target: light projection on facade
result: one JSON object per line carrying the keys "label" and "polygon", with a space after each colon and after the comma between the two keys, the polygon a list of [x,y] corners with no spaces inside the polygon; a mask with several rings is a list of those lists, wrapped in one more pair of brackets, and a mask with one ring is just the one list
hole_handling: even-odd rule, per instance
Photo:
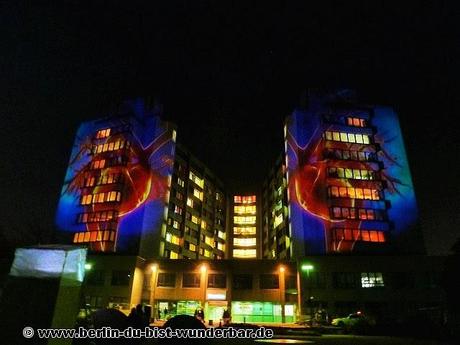
{"label": "light projection on facade", "polygon": [[137,253],[144,247],[144,242],[154,243],[159,238],[162,224],[164,220],[164,206],[169,196],[169,189],[175,146],[175,131],[152,112],[145,109],[142,101],[126,102],[126,115],[115,116],[105,119],[83,123],[78,130],[60,198],[56,220],[58,227],[64,232],[71,233],[74,243],[88,244],[91,250],[107,252],[111,251]]}
{"label": "light projection on facade", "polygon": [[291,226],[292,235],[296,240],[297,248],[292,248],[297,255],[301,255],[361,251],[388,248],[390,244],[412,231],[417,221],[417,211],[415,197],[401,133],[397,116],[391,108],[382,107],[362,108],[345,108],[321,105],[308,110],[297,110],[288,118],[285,128],[285,144],[289,191]]}

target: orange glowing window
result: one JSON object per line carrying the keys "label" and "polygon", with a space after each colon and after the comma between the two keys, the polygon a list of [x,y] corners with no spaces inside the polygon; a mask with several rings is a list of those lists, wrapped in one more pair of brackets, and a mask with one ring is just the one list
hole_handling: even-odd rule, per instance
{"label": "orange glowing window", "polygon": [[78,233],[75,233],[73,239],[73,243],[77,243],[78,241]]}
{"label": "orange glowing window", "polygon": [[345,187],[340,187],[339,190],[340,197],[345,198],[348,196],[347,192],[347,188]]}
{"label": "orange glowing window", "polygon": [[365,220],[366,218],[367,220],[367,214],[365,209],[359,209],[359,219]]}
{"label": "orange glowing window", "polygon": [[373,242],[379,242],[379,238],[378,233],[377,231],[370,231],[370,241]]}
{"label": "orange glowing window", "polygon": [[355,189],[351,187],[348,187],[347,190],[347,194],[349,195],[346,195],[350,198],[355,198]]}
{"label": "orange glowing window", "polygon": [[97,231],[94,231],[90,233],[90,242],[95,242],[97,237]]}
{"label": "orange glowing window", "polygon": [[370,236],[369,231],[365,230],[363,230],[362,233],[362,240],[365,241],[370,241]]}
{"label": "orange glowing window", "polygon": [[111,129],[109,128],[101,130],[99,130],[96,134],[96,138],[98,139],[102,138],[106,138],[106,137],[110,136]]}
{"label": "orange glowing window", "polygon": [[84,235],[84,242],[89,242],[90,238],[90,232],[85,232]]}
{"label": "orange glowing window", "polygon": [[114,241],[115,235],[115,233],[114,232],[110,232],[110,241]]}
{"label": "orange glowing window", "polygon": [[356,198],[359,199],[363,199],[364,197],[363,193],[363,189],[361,188],[357,188],[355,189],[356,193]]}
{"label": "orange glowing window", "polygon": [[378,190],[372,190],[372,199],[375,200],[380,200],[380,194]]}
{"label": "orange glowing window", "polygon": [[338,187],[333,186],[330,188],[331,194],[331,196],[335,197],[339,197],[339,194]]}

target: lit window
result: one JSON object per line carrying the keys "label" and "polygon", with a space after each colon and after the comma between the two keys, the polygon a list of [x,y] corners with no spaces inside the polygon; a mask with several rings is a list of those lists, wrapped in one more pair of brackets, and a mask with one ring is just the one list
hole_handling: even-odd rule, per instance
{"label": "lit window", "polygon": [[213,246],[214,239],[212,237],[206,236],[205,241],[205,243],[209,245],[209,246]]}
{"label": "lit window", "polygon": [[234,206],[234,213],[237,214],[255,214],[256,212],[256,206],[254,205],[250,206]]}
{"label": "lit window", "polygon": [[189,246],[189,250],[192,251],[196,251],[196,245],[192,243],[190,243]]}
{"label": "lit window", "polygon": [[171,251],[170,254],[170,258],[173,259],[178,259],[179,256],[178,253],[177,253],[173,251]]}
{"label": "lit window", "polygon": [[194,189],[193,195],[197,198],[202,201],[203,199],[203,192],[199,191],[198,189]]}
{"label": "lit window", "polygon": [[380,287],[384,287],[384,283],[382,273],[378,272],[374,273],[361,273],[361,287],[364,288]]}
{"label": "lit window", "polygon": [[233,252],[233,257],[238,258],[256,258],[256,249],[234,249]]}
{"label": "lit window", "polygon": [[204,186],[204,179],[201,179],[196,175],[192,172],[190,171],[189,175],[189,179],[191,180],[200,187],[203,188]]}
{"label": "lit window", "polygon": [[279,215],[275,217],[274,224],[274,226],[275,228],[283,222],[283,215],[282,213],[280,214]]}
{"label": "lit window", "polygon": [[245,217],[239,216],[235,216],[234,219],[234,223],[237,224],[255,224],[256,222],[256,216],[249,216]]}
{"label": "lit window", "polygon": [[224,244],[220,242],[218,242],[217,245],[217,249],[222,250],[220,251],[225,251],[225,244]]}
{"label": "lit window", "polygon": [[234,238],[234,246],[248,247],[257,245],[256,244],[256,238]]}
{"label": "lit window", "polygon": [[110,134],[111,129],[109,128],[101,130],[100,130],[96,133],[96,137],[97,139],[104,138],[105,138],[111,135]]}
{"label": "lit window", "polygon": [[234,229],[233,233],[236,235],[255,235],[256,233],[256,227],[234,227]]}
{"label": "lit window", "polygon": [[187,206],[192,207],[193,207],[193,200],[191,198],[187,198]]}
{"label": "lit window", "polygon": [[179,179],[178,177],[177,182],[181,187],[184,187],[185,185],[184,179],[183,181],[180,177]]}
{"label": "lit window", "polygon": [[192,215],[191,220],[193,223],[198,225],[200,222],[199,218],[194,215]]}
{"label": "lit window", "polygon": [[225,240],[226,239],[226,235],[225,232],[219,231],[218,233],[218,237]]}
{"label": "lit window", "polygon": [[174,220],[173,224],[173,228],[178,229],[180,228],[180,223],[178,221]]}
{"label": "lit window", "polygon": [[207,228],[207,223],[203,220],[201,220],[201,229],[206,230]]}

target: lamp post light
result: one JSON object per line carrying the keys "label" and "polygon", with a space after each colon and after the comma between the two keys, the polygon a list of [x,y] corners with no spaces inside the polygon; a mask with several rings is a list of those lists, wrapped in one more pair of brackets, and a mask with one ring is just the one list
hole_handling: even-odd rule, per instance
{"label": "lamp post light", "polygon": [[285,323],[285,268],[284,266],[280,266],[279,268],[280,276],[279,286],[280,294],[280,299],[281,315],[282,323]]}
{"label": "lamp post light", "polygon": [[158,313],[155,306],[155,295],[157,282],[158,274],[158,264],[152,264],[151,268],[152,272],[151,281],[151,289],[150,304],[152,307],[152,313],[151,317],[155,318]]}
{"label": "lamp post light", "polygon": [[310,309],[310,318],[309,322],[311,328],[312,325],[313,317],[313,306],[312,304],[313,300],[313,296],[311,296],[311,286],[310,275],[310,271],[314,270],[314,266],[310,264],[302,264],[301,269],[302,271],[307,273],[307,280],[308,288],[307,290],[308,294],[307,298]]}
{"label": "lamp post light", "polygon": [[202,303],[202,310],[207,313],[207,309],[206,311],[205,309],[207,297],[207,283],[208,285],[207,278],[207,274],[208,268],[206,264],[202,264],[200,267],[201,277],[200,281],[203,282],[203,286]]}

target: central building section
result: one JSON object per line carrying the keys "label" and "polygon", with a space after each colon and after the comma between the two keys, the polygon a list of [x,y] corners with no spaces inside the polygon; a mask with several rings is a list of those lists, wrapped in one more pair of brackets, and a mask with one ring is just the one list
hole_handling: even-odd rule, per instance
{"label": "central building section", "polygon": [[234,195],[233,200],[233,245],[232,254],[233,258],[244,258],[253,259],[258,257],[257,253],[258,251],[257,212],[257,199],[256,195],[248,195],[244,196],[240,195]]}

